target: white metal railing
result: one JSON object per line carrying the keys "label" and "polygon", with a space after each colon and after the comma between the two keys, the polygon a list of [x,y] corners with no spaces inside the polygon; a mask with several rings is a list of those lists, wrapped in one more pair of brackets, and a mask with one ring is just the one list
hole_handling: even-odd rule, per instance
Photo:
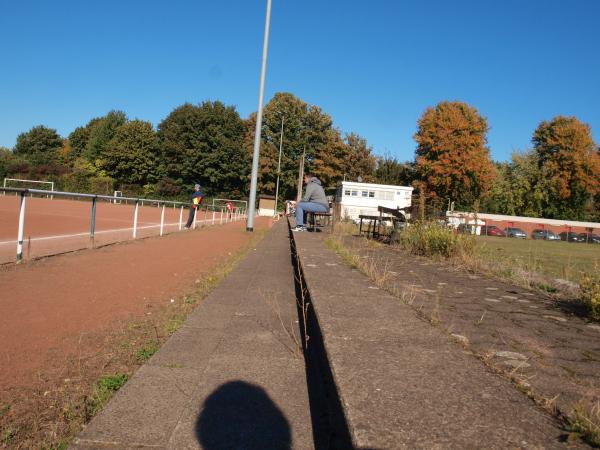
{"label": "white metal railing", "polygon": [[[89,236],[91,241],[94,241],[96,220],[96,208],[97,200],[105,200],[109,202],[114,200],[114,196],[68,192],[21,188],[0,187],[3,193],[10,192],[20,195],[19,218],[17,241],[17,251],[16,260],[18,264],[23,258],[23,249],[25,222],[26,199],[27,195],[48,195],[60,197],[91,199],[91,215]],[[137,239],[139,205],[154,204],[162,208],[161,213],[159,236],[163,236],[165,224],[165,205],[171,205],[175,208],[179,206],[180,210],[178,229],[183,229],[183,210],[190,204],[177,201],[128,197],[119,197],[119,200],[134,202],[132,238]],[[246,215],[246,209],[238,208],[233,212],[229,212],[226,207],[216,208],[212,205],[209,218],[209,206],[194,210],[192,229],[196,229],[198,221],[205,224],[209,222],[213,225],[227,223],[244,219]],[[198,217],[204,212],[204,220]]]}

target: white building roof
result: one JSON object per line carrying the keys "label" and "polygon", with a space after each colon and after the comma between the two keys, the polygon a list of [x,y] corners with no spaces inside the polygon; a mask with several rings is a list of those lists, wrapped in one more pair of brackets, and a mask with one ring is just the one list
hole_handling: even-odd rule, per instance
{"label": "white building roof", "polygon": [[[593,222],[573,221],[557,219],[536,218],[530,217],[493,214],[482,213],[478,213],[477,216],[480,219],[485,219],[498,221],[519,222],[550,225],[557,226],[566,226],[592,228],[600,228],[600,223]],[[475,214],[471,212],[447,211],[446,215],[449,217],[465,217],[474,218]]]}
{"label": "white building roof", "polygon": [[350,187],[370,189],[384,189],[405,190],[409,190],[411,191],[415,188],[408,186],[387,185],[383,184],[364,183],[349,181],[343,181],[341,183],[343,187]]}

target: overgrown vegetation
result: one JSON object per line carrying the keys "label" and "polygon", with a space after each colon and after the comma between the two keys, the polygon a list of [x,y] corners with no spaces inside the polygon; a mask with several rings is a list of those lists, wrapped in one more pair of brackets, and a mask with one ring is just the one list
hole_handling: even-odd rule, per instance
{"label": "overgrown vegetation", "polygon": [[156,341],[151,341],[146,345],[141,348],[136,354],[137,359],[141,362],[147,361],[158,351],[159,347],[159,343]]}
{"label": "overgrown vegetation", "polygon": [[473,239],[470,235],[458,234],[453,230],[443,225],[433,222],[417,222],[407,227],[400,235],[400,245],[411,253],[420,256],[436,257],[437,256],[445,258],[460,256],[468,256],[472,255],[475,244]]}
{"label": "overgrown vegetation", "polygon": [[600,320],[600,268],[596,265],[596,270],[594,274],[584,275],[580,285],[581,289],[581,301],[588,311],[590,316],[596,320]]}
{"label": "overgrown vegetation", "polygon": [[119,373],[111,375],[106,375],[100,378],[93,388],[91,395],[86,398],[85,403],[85,415],[87,418],[91,418],[97,414],[108,402],[112,396],[129,380],[129,375],[125,373]]}
{"label": "overgrown vegetation", "polygon": [[600,401],[590,408],[580,405],[575,408],[568,420],[570,430],[578,435],[589,444],[595,447],[600,447]]}

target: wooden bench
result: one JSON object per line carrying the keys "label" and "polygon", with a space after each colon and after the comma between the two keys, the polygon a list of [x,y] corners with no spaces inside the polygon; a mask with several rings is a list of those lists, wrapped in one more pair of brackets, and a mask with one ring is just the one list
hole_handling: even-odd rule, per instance
{"label": "wooden bench", "polygon": [[392,218],[388,216],[374,215],[359,215],[360,222],[359,229],[359,234],[362,235],[363,231],[363,220],[368,221],[368,225],[366,231],[366,237],[368,238],[370,234],[372,238],[378,238],[380,235],[380,227],[382,222],[392,221]]}
{"label": "wooden bench", "polygon": [[331,227],[331,231],[333,231],[333,224],[334,226],[333,216],[331,212],[324,213],[318,212],[312,212],[306,211],[306,222],[308,226],[308,230],[313,231],[318,231],[317,227],[321,227],[325,226],[317,219],[323,219]]}

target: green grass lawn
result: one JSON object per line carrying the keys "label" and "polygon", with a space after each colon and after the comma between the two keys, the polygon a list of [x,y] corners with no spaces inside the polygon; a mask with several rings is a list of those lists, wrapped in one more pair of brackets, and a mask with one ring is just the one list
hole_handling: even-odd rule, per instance
{"label": "green grass lawn", "polygon": [[572,281],[579,282],[583,273],[591,273],[600,270],[600,245],[595,244],[572,243],[561,241],[550,241],[483,236],[477,236],[478,250],[482,257],[489,260],[497,260],[502,259],[514,262],[520,266],[532,271],[547,275]]}

